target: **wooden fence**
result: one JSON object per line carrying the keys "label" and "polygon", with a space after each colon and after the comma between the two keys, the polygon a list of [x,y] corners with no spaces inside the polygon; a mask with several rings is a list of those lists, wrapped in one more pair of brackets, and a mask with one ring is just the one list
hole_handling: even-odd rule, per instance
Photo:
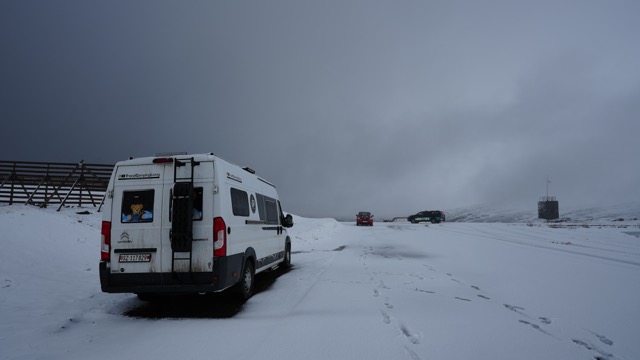
{"label": "wooden fence", "polygon": [[78,163],[58,163],[36,162],[0,161],[0,203],[12,204],[17,203],[37,205],[43,207],[53,204],[59,204],[58,211],[65,205],[76,205],[91,204],[95,207],[101,206],[114,165],[100,164],[85,164],[82,160]]}

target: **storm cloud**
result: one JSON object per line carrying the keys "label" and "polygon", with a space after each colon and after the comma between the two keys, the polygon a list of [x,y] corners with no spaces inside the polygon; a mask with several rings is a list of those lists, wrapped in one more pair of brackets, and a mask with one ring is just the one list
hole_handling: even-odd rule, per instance
{"label": "storm cloud", "polygon": [[149,156],[164,151],[211,152],[239,165],[249,166],[277,185],[285,210],[303,216],[349,217],[362,209],[381,217],[403,216],[425,209],[447,209],[485,203],[535,211],[538,197],[546,195],[548,176],[550,191],[565,207],[640,201],[639,143],[640,87],[639,3],[632,1],[538,1],[524,2],[502,1],[213,1],[60,1],[4,1],[0,3],[0,117],[2,132],[0,158],[10,160],[112,163],[131,157]]}

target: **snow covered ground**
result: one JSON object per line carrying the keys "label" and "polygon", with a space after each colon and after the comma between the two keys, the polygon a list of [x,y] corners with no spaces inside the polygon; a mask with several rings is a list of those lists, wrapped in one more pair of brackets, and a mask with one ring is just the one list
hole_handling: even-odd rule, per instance
{"label": "snow covered ground", "polygon": [[[258,277],[260,291],[242,307],[219,295],[170,299],[162,303],[150,304],[139,301],[133,294],[101,294],[98,277],[100,217],[93,208],[73,209],[41,209],[27,205],[0,206],[0,359],[176,359],[214,358],[223,359],[410,359],[640,359],[640,231],[637,221],[609,221],[599,226],[565,223],[557,229],[542,223],[446,223],[434,225],[399,223],[377,223],[372,227],[356,227],[354,222],[340,223],[332,219],[295,218],[295,226],[289,231],[293,241],[293,269]],[[76,214],[88,209],[89,215]]]}

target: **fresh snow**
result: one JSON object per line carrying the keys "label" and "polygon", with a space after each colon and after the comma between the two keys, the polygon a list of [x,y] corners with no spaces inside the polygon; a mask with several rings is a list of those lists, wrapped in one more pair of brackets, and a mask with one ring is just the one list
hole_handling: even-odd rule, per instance
{"label": "fresh snow", "polygon": [[92,208],[39,209],[28,205],[0,206],[0,358],[5,359],[306,359],[640,359],[640,231],[637,221],[607,221],[593,225],[562,223],[551,227],[544,223],[444,223],[436,225],[378,222],[372,227],[358,227],[352,222],[295,217],[295,226],[288,231],[293,241],[293,269],[259,276],[258,293],[242,306],[232,303],[224,295],[174,298],[155,304],[144,303],[132,294],[105,294],[100,291],[98,272],[101,215]]}

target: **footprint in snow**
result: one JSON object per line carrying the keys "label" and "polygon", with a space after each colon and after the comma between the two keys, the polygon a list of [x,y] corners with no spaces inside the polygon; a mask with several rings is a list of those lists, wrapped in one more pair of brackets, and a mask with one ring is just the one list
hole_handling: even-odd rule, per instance
{"label": "footprint in snow", "polygon": [[455,297],[455,299],[459,299],[458,300],[470,302],[472,300],[468,299],[459,297]]}
{"label": "footprint in snow", "polygon": [[435,269],[431,266],[424,264],[422,265],[427,268],[427,269],[431,271],[435,271]]}
{"label": "footprint in snow", "polygon": [[520,314],[524,316],[528,317],[527,315],[522,312],[522,310],[526,310],[522,307],[516,306],[515,305],[503,304],[505,308],[506,308],[512,311]]}
{"label": "footprint in snow", "polygon": [[523,320],[519,320],[520,323],[528,325],[534,328],[534,329],[538,329],[539,331],[540,327],[539,325],[533,324],[527,321]]}
{"label": "footprint in snow", "polygon": [[605,352],[589,342],[578,339],[572,339],[573,343],[584,347],[588,350],[593,351],[599,354],[599,356],[598,356],[593,357],[597,360],[606,360],[613,359],[614,355],[610,353]]}
{"label": "footprint in snow", "polygon": [[419,344],[419,340],[414,336],[413,336],[409,330],[404,324],[400,323],[399,326],[399,328],[402,333],[411,343],[415,344]]}
{"label": "footprint in snow", "polygon": [[424,290],[416,288],[415,291],[426,293],[433,294],[436,292],[434,291]]}
{"label": "footprint in snow", "polygon": [[421,360],[420,356],[411,349],[406,345],[403,345],[404,348],[408,355],[411,360]]}
{"label": "footprint in snow", "polygon": [[381,310],[382,318],[383,316],[383,321],[385,324],[389,324],[390,322],[390,316],[383,310]]}
{"label": "footprint in snow", "polygon": [[385,306],[389,309],[393,309],[393,305],[390,302],[388,298],[385,302]]}
{"label": "footprint in snow", "polygon": [[544,324],[551,324],[551,320],[545,317],[539,317],[540,322]]}
{"label": "footprint in snow", "polygon": [[544,330],[538,325],[524,320],[519,320],[519,322],[523,324],[528,325],[534,329],[539,331],[547,335],[550,335],[551,337],[551,334]]}
{"label": "footprint in snow", "polygon": [[592,332],[601,342],[605,344],[610,346],[613,345],[613,341],[607,338],[606,336],[598,334],[594,332]]}
{"label": "footprint in snow", "polygon": [[390,289],[390,287],[389,287],[381,280],[379,280],[379,285],[380,283],[379,287],[383,289]]}

